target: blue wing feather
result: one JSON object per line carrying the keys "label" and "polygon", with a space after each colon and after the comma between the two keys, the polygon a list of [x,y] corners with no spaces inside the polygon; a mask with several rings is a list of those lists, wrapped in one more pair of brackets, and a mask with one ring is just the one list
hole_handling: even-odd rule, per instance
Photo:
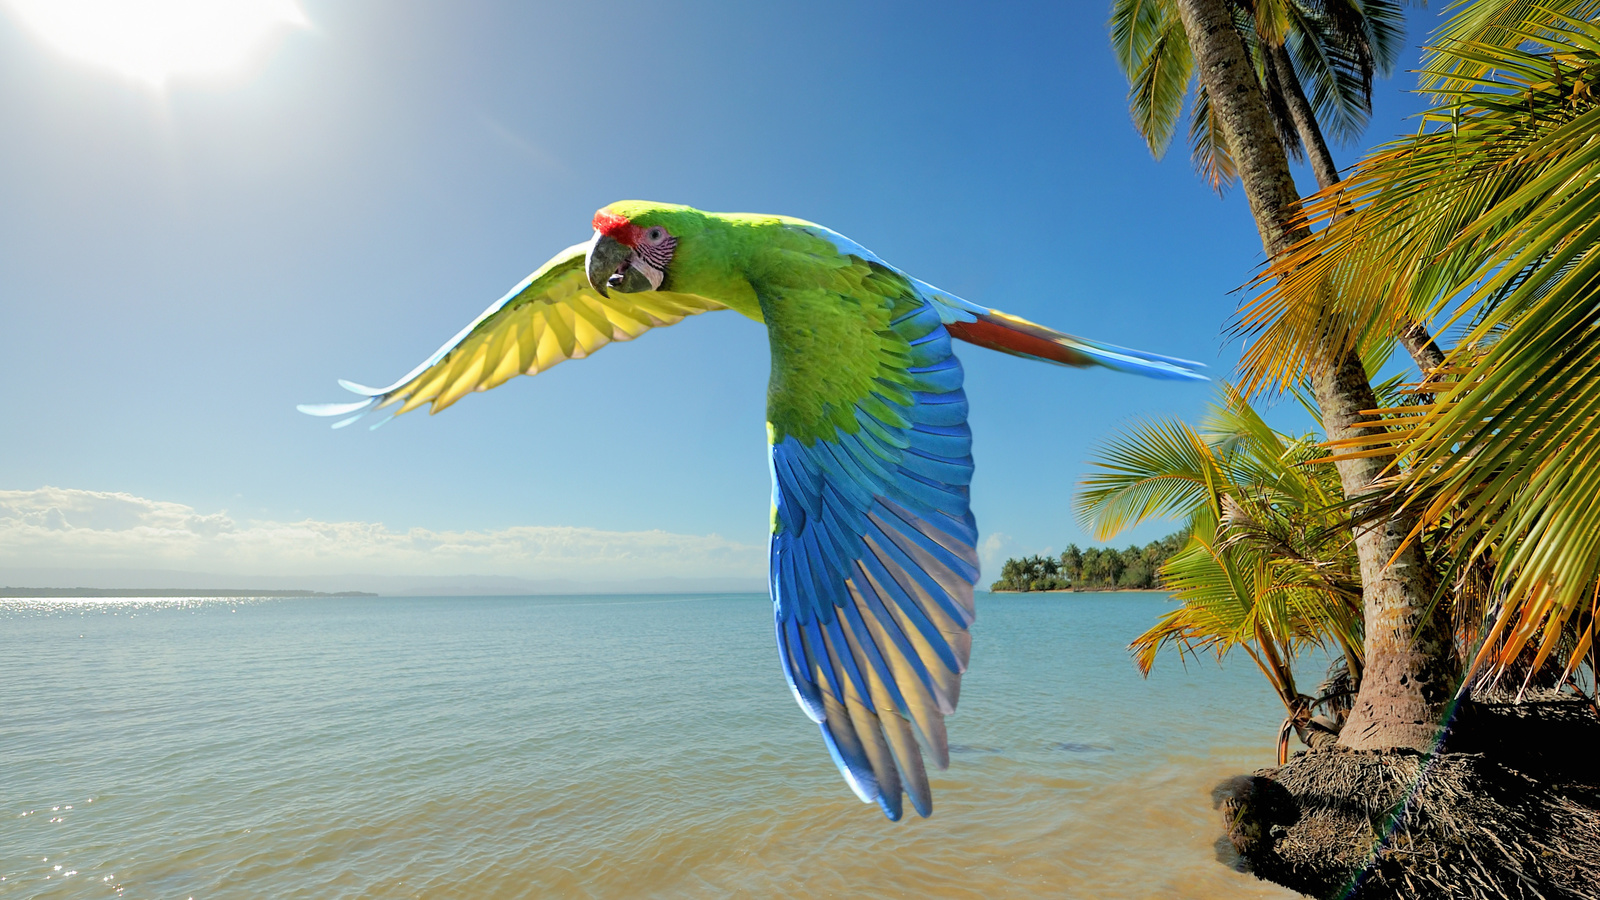
{"label": "blue wing feather", "polygon": [[965,664],[957,659],[952,648],[921,607],[911,597],[887,569],[875,552],[864,556],[862,563],[866,573],[874,579],[879,593],[905,613],[913,626],[929,644],[937,658],[950,672],[960,674],[965,668]]}
{"label": "blue wing feather", "polygon": [[786,679],[806,714],[818,723],[835,763],[861,799],[877,802],[889,818],[899,818],[903,792],[921,816],[932,810],[923,753],[942,769],[949,762],[943,717],[952,711],[971,642],[964,629],[972,622],[971,589],[977,578],[975,540],[967,489],[972,470],[962,370],[936,307],[921,301],[910,311],[892,319],[890,327],[911,348],[900,356],[910,386],[881,380],[854,411],[853,427],[807,445],[788,435],[770,447],[777,521],[773,538],[773,589],[778,641]]}
{"label": "blue wing feather", "polygon": [[843,604],[846,618],[869,664],[885,686],[885,692],[895,709],[904,716],[910,717],[910,708],[874,636],[862,617],[861,610],[853,603]]}
{"label": "blue wing feather", "polygon": [[906,432],[907,449],[921,454],[958,460],[965,459],[970,462],[971,440],[970,431],[963,434],[950,434],[911,429]]}
{"label": "blue wing feather", "polygon": [[[953,712],[970,652],[974,586],[978,580],[977,531],[968,496],[973,467],[962,366],[953,354],[950,326],[964,327],[995,313],[894,270],[868,250],[825,228],[806,225],[802,230],[831,242],[840,255],[869,265],[863,308],[876,301],[889,304],[883,366],[845,422],[829,414],[831,431],[801,441],[792,435],[776,436],[770,448],[775,510],[772,589],[781,659],[797,699],[820,729],[836,764],[860,799],[877,802],[890,819],[900,818],[903,792],[923,817],[933,809],[923,753],[942,769],[949,763],[944,716]],[[1065,336],[1030,324],[1104,366],[1165,378],[1195,378],[1194,363]]]}
{"label": "blue wing feather", "polygon": [[956,485],[965,485],[970,483],[972,468],[970,457],[955,460],[927,455],[913,450],[909,450],[902,455],[900,465],[906,470],[933,481]]}
{"label": "blue wing feather", "polygon": [[903,476],[892,487],[888,497],[897,500],[930,518],[934,515],[941,514],[954,518],[962,515],[967,509],[968,499],[965,493],[929,483],[912,472],[904,471]]}
{"label": "blue wing feather", "polygon": [[946,518],[937,525],[890,501],[883,501],[883,508],[914,530],[943,547],[970,565],[977,566],[977,559],[974,547],[977,537],[975,523],[970,515],[960,520]]}
{"label": "blue wing feather", "polygon": [[939,392],[950,391],[960,387],[962,382],[962,372],[958,364],[953,366],[954,359],[952,355],[945,364],[914,368],[908,370],[914,377],[914,383],[917,388],[926,392]]}
{"label": "blue wing feather", "polygon": [[968,412],[964,392],[955,390],[952,394],[960,394],[956,399],[946,399],[951,395],[922,392],[913,397],[914,404],[908,412],[913,423],[940,426],[955,426],[965,424]]}
{"label": "blue wing feather", "polygon": [[806,659],[796,620],[792,618],[785,620],[780,618],[776,620],[777,642],[782,649],[785,677],[799,704],[813,722],[820,723],[824,717],[822,700],[816,682],[807,674],[811,667]]}
{"label": "blue wing feather", "polygon": [[864,430],[880,443],[892,447],[903,448],[911,444],[912,438],[901,428],[891,425],[887,425],[881,422],[865,410],[857,407],[855,418]]}

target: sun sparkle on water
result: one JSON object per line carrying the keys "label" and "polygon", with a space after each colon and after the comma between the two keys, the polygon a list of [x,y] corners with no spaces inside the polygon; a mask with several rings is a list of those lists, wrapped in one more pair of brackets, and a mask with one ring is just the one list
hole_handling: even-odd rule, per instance
{"label": "sun sparkle on water", "polygon": [[223,74],[238,69],[283,30],[310,25],[295,0],[8,0],[8,5],[33,32],[68,57],[108,68],[158,87],[174,76]]}

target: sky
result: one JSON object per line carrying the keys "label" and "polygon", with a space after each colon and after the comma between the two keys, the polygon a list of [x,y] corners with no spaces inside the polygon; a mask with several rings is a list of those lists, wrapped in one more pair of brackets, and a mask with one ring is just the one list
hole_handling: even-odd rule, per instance
{"label": "sky", "polygon": [[[1201,361],[1227,379],[1241,350],[1225,328],[1263,252],[1240,193],[1220,199],[1194,175],[1182,145],[1157,163],[1131,126],[1100,3],[411,2],[407,0],[298,0],[296,14],[235,71],[152,81],[67,55],[0,1],[0,383],[0,583],[90,587],[208,572],[235,582],[347,589],[397,576],[603,583],[676,579],[760,587],[770,500],[763,420],[768,353],[762,326],[729,312],[705,315],[462,401],[438,417],[410,413],[377,430],[332,430],[294,405],[347,399],[334,380],[389,384],[558,250],[586,238],[595,209],[626,197],[804,217],[847,235],[906,272],[970,300],[1087,337]],[[962,355],[978,464],[971,492],[987,581],[1005,558],[1097,542],[1077,524],[1071,501],[1096,449],[1133,422],[1201,416],[1213,387],[1051,367],[967,346]],[[1414,75],[1378,82],[1369,145],[1415,128]],[[1114,538],[1116,546],[1151,541],[1177,526],[1153,521]],[[1438,10],[1413,10],[1408,45],[1420,45]],[[1293,409],[1277,410],[1283,428],[1308,427]],[[1358,159],[1360,147],[1335,148],[1341,166]]]}

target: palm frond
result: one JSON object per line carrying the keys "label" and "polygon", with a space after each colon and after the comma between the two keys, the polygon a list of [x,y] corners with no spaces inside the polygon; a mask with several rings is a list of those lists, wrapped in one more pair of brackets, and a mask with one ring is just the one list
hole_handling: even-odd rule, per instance
{"label": "palm frond", "polygon": [[1600,414],[1600,59],[1600,24],[1549,13],[1529,4],[1493,1],[1452,27],[1452,34],[1473,36],[1439,47],[1429,65],[1440,104],[1424,116],[1427,130],[1382,148],[1358,165],[1350,178],[1306,204],[1306,217],[1321,230],[1272,263],[1259,283],[1269,285],[1242,309],[1238,329],[1254,337],[1241,366],[1247,390],[1292,386],[1329,348],[1370,347],[1411,321],[1471,322],[1459,346],[1419,389],[1435,394],[1434,404],[1391,413],[1369,437],[1340,442],[1339,453],[1362,452],[1364,444],[1398,444],[1396,501],[1416,505],[1424,527],[1443,530],[1454,574],[1491,562],[1487,594],[1499,598],[1482,612],[1493,619],[1477,651],[1477,665],[1505,668],[1531,648],[1535,665],[1565,646],[1567,669],[1577,665],[1575,633],[1600,579]]}
{"label": "palm frond", "polygon": [[1354,557],[1338,506],[1343,497],[1331,468],[1305,464],[1326,455],[1313,436],[1291,437],[1272,430],[1238,390],[1222,384],[1220,401],[1211,407],[1201,432],[1171,421],[1136,426],[1103,449],[1077,500],[1079,518],[1103,536],[1154,515],[1184,515],[1189,537],[1183,549],[1161,566],[1161,581],[1183,605],[1163,617],[1130,647],[1147,674],[1161,648],[1174,647],[1181,653],[1212,652],[1220,656],[1242,648],[1262,670],[1298,722],[1311,703],[1295,689],[1291,662],[1306,646],[1335,644],[1357,674],[1361,668],[1360,586]]}
{"label": "palm frond", "polygon": [[1200,507],[1210,505],[1218,513],[1212,498],[1223,475],[1219,462],[1204,437],[1181,422],[1162,422],[1137,425],[1101,450],[1095,470],[1083,480],[1076,502],[1080,523],[1102,541],[1141,521],[1156,516],[1189,517]]}
{"label": "palm frond", "polygon": [[[1254,338],[1242,366],[1248,390],[1287,387],[1312,360],[1328,352],[1398,332],[1406,323],[1425,320],[1452,305],[1457,317],[1514,278],[1551,246],[1550,240],[1528,241],[1522,228],[1529,218],[1562,223],[1560,204],[1581,197],[1593,147],[1584,147],[1600,118],[1600,90],[1589,92],[1586,87],[1597,75],[1592,62],[1576,66],[1551,55],[1501,49],[1497,55],[1503,69],[1519,68],[1523,73],[1464,94],[1427,114],[1435,130],[1387,145],[1364,160],[1345,181],[1314,196],[1304,207],[1308,224],[1323,229],[1276,260],[1256,283],[1268,286],[1241,310],[1235,329]],[[1518,245],[1500,247],[1500,254],[1484,251],[1507,239]],[[1489,48],[1462,48],[1483,57]]]}
{"label": "palm frond", "polygon": [[1169,4],[1162,7],[1166,14],[1156,22],[1149,41],[1141,48],[1143,52],[1133,58],[1133,67],[1128,70],[1130,83],[1129,104],[1135,126],[1157,159],[1163,157],[1174,135],[1193,73],[1194,60],[1181,20]]}
{"label": "palm frond", "polygon": [[1529,31],[1543,38],[1555,38],[1563,19],[1589,20],[1600,11],[1600,0],[1457,0],[1446,9],[1450,17],[1434,36],[1433,47],[1426,51],[1422,63],[1423,75],[1418,86],[1442,96],[1469,88],[1494,72],[1493,61],[1460,54],[1454,48],[1471,44],[1510,48],[1520,47]]}
{"label": "palm frond", "polygon": [[1291,713],[1310,701],[1296,689],[1291,662],[1309,646],[1322,646],[1329,637],[1359,665],[1360,631],[1358,606],[1347,593],[1329,587],[1311,567],[1238,543],[1218,539],[1226,526],[1215,526],[1194,531],[1187,546],[1162,567],[1163,582],[1183,606],[1162,616],[1157,623],[1129,645],[1142,672],[1149,674],[1161,649],[1171,646],[1183,654],[1209,652],[1221,659],[1234,649],[1243,649],[1260,668]]}
{"label": "palm frond", "polygon": [[1189,136],[1192,162],[1196,171],[1209,186],[1220,195],[1237,182],[1237,167],[1231,151],[1227,144],[1220,119],[1211,104],[1208,93],[1202,85],[1196,89],[1192,107]]}
{"label": "palm frond", "polygon": [[[1376,65],[1364,23],[1339,21],[1297,6],[1296,26],[1290,33],[1286,46],[1320,124],[1334,139],[1342,142],[1353,140],[1364,130],[1370,116],[1372,79]],[[1332,8],[1344,11],[1348,4],[1328,4]]]}
{"label": "palm frond", "polygon": [[1172,0],[1114,0],[1108,27],[1114,54],[1124,74],[1130,77],[1137,69],[1161,30],[1161,23],[1172,13]]}

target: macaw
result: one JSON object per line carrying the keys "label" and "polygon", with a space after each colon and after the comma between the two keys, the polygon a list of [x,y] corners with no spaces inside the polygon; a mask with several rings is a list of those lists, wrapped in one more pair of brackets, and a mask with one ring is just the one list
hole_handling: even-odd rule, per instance
{"label": "macaw", "polygon": [[555,255],[407,375],[382,389],[339,381],[361,401],[299,406],[311,416],[348,416],[336,428],[384,406],[402,414],[428,403],[436,414],[472,391],[483,391],[703,312],[730,309],[766,325],[772,350],[767,419],[772,494],[769,579],[780,665],[796,702],[818,727],[833,761],[856,796],[899,821],[904,794],[923,818],[933,810],[924,752],[941,771],[950,759],[944,718],[954,711],[969,658],[978,566],[976,525],[968,503],[973,469],[962,368],[952,349],[952,338],[1014,355],[1069,366],[1097,366],[1162,379],[1203,380],[1195,363],[1070,336],[965,300],[906,274],[849,239],[814,223],[784,216],[710,213],[679,205],[625,200],[595,214],[592,237]]}

